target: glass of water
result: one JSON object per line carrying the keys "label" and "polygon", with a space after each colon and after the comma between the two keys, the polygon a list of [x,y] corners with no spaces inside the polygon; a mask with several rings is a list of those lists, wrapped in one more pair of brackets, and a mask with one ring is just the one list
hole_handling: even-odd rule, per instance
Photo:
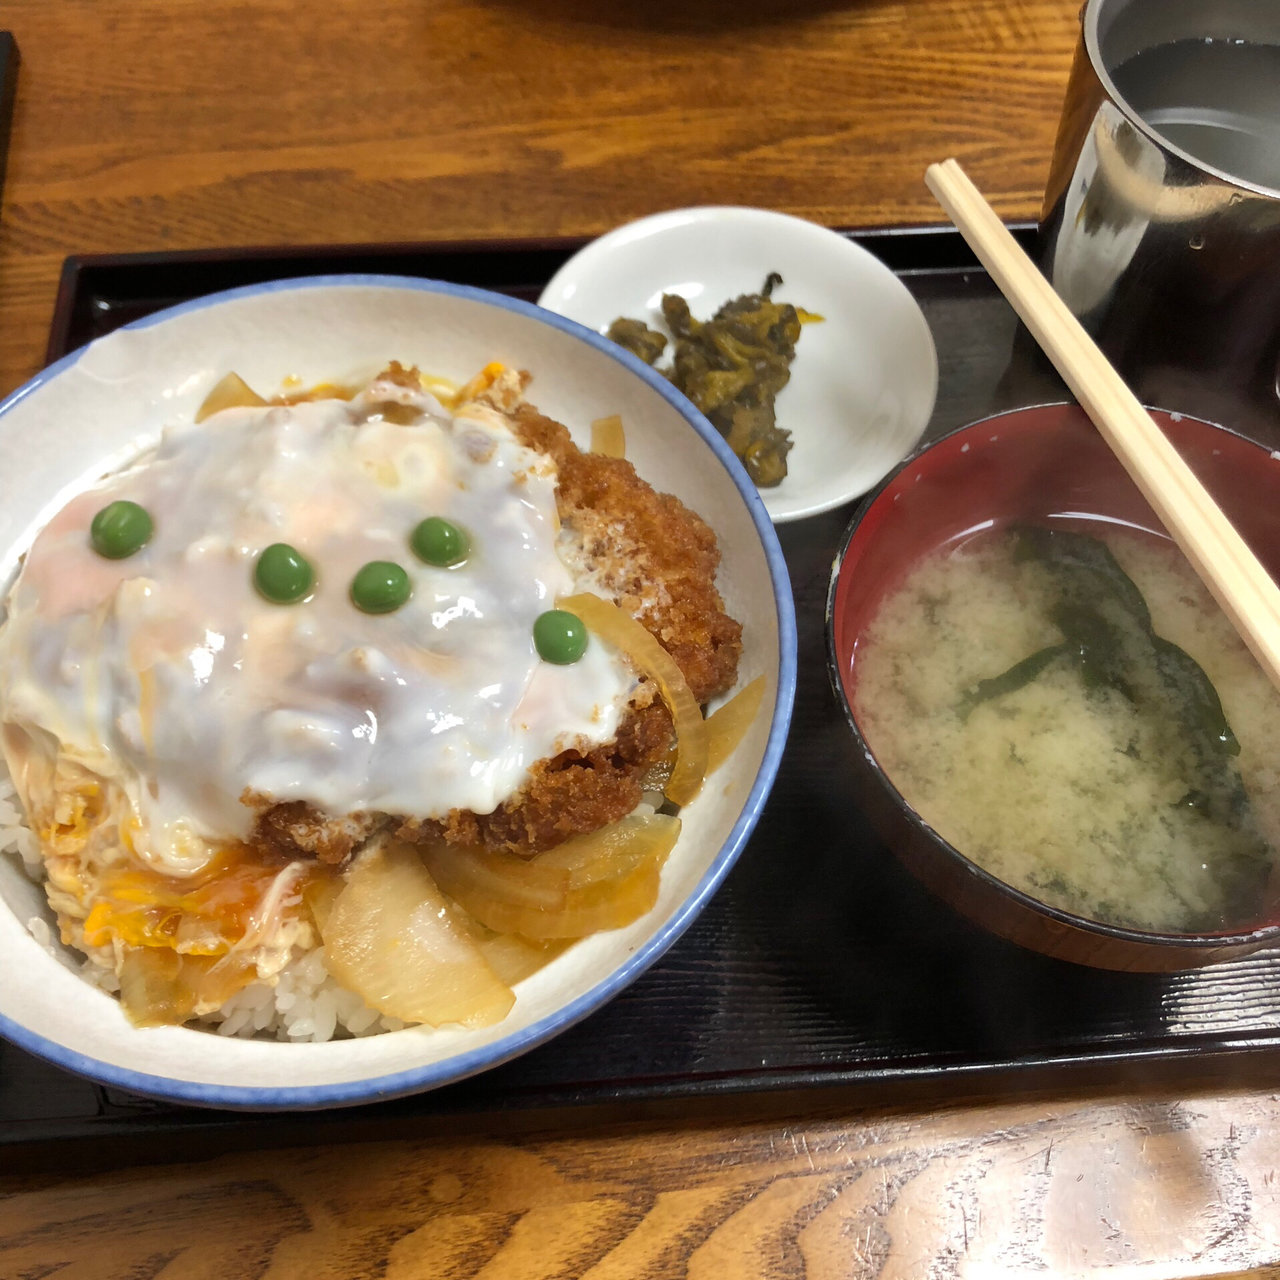
{"label": "glass of water", "polygon": [[1280,0],[1087,0],[1042,214],[1041,264],[1047,276],[1144,400],[1268,433],[1280,444]]}

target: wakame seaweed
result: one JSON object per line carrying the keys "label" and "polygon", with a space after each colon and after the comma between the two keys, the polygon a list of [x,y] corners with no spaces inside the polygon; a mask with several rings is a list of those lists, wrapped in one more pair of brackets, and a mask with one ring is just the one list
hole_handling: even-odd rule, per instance
{"label": "wakame seaweed", "polygon": [[959,701],[960,714],[967,717],[979,705],[1022,689],[1059,662],[1068,663],[1078,672],[1086,694],[1115,692],[1145,714],[1159,717],[1170,726],[1167,750],[1181,757],[1179,766],[1187,786],[1180,802],[1237,835],[1230,866],[1221,871],[1243,916],[1258,903],[1271,864],[1268,849],[1257,828],[1236,760],[1240,747],[1228,723],[1216,689],[1200,665],[1180,647],[1155,633],[1146,600],[1103,541],[1080,532],[1021,525],[1012,530],[1015,562],[1033,562],[1044,569],[1050,596],[1049,616],[1062,634],[1062,641],[1036,651],[1001,674],[977,683]]}
{"label": "wakame seaweed", "polygon": [[1014,530],[1016,560],[1036,560],[1050,570],[1059,596],[1050,613],[1089,688],[1110,687],[1137,704],[1144,688],[1149,697],[1162,690],[1179,719],[1210,754],[1238,755],[1240,747],[1228,724],[1217,692],[1201,666],[1178,646],[1155,633],[1146,600],[1103,541],[1078,532],[1021,525]]}
{"label": "wakame seaweed", "polygon": [[966,716],[977,706],[992,699],[1018,691],[1036,678],[1055,660],[1068,652],[1066,644],[1056,644],[1037,651],[996,677],[980,681],[962,696],[960,708],[962,716]]}
{"label": "wakame seaweed", "polygon": [[[778,485],[787,475],[787,456],[792,446],[790,432],[778,426],[775,414],[776,395],[787,385],[803,321],[821,319],[799,311],[792,304],[774,302],[770,294],[783,278],[777,272],[769,273],[759,293],[743,295],[724,303],[709,322],[695,320],[685,299],[673,293],[662,296],[662,315],[674,339],[673,362],[666,375],[710,420],[744,464],[753,481],[761,488]],[[655,367],[666,348],[666,336],[635,319],[619,318],[608,328],[609,337]]]}

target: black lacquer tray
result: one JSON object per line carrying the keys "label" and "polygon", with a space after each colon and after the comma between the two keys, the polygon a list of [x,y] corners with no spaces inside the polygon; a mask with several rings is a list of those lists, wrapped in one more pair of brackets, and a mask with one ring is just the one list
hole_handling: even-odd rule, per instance
{"label": "black lacquer tray", "polygon": [[[793,582],[799,619],[800,679],[792,731],[778,781],[756,833],[719,894],[669,954],[612,1003],[555,1041],[502,1068],[417,1098],[336,1112],[281,1117],[212,1112],[155,1103],[91,1085],[0,1042],[0,1168],[194,1157],[233,1147],[430,1133],[502,1121],[564,1122],[635,1113],[722,1116],[729,1098],[786,1106],[896,1104],[1164,1079],[1273,1082],[1280,1039],[1280,951],[1173,977],[1092,971],[1037,956],[977,931],[903,873],[851,804],[844,775],[848,736],[826,675],[823,610],[832,557],[852,509],[848,508],[779,528]],[[578,243],[544,242],[273,249],[75,258],[65,265],[49,347],[50,359],[135,317],[201,293],[284,276],[356,271],[421,275],[484,286],[531,298]],[[899,272],[926,311],[938,347],[942,380],[931,435],[1005,408],[1065,398],[1061,384],[1021,333],[1011,311],[953,230],[928,228],[849,233]]]}

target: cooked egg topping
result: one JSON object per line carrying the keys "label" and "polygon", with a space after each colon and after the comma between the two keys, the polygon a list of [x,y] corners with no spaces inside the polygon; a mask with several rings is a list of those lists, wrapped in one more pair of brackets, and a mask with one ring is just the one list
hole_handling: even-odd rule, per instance
{"label": "cooked egg topping", "polygon": [[[516,440],[504,415],[480,403],[449,412],[429,393],[379,379],[352,398],[224,409],[201,424],[172,427],[152,453],[72,501],[38,534],[11,595],[8,621],[0,633],[0,694],[14,779],[37,776],[24,752],[57,756],[121,787],[130,802],[128,844],[155,871],[189,876],[209,864],[226,842],[248,836],[255,816],[245,800],[304,801],[332,816],[373,810],[431,819],[458,807],[486,814],[518,790],[530,765],[565,748],[611,740],[636,677],[608,644],[591,643],[573,664],[543,661],[535,644],[535,623],[578,585],[558,555],[554,465]],[[96,554],[89,533],[96,515],[117,501],[141,508],[152,526],[128,555]],[[314,573],[307,590],[288,602],[272,599],[254,584],[262,552],[279,544],[295,549]],[[372,564],[399,566],[394,607],[369,610],[354,582]],[[429,518],[462,536],[466,556],[415,554],[415,534]]]}

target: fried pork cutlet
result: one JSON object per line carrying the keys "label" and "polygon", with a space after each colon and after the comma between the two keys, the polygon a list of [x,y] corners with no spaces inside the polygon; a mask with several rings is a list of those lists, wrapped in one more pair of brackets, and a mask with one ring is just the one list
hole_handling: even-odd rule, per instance
{"label": "fried pork cutlet", "polygon": [[[520,381],[506,381],[483,398],[507,414],[521,443],[554,459],[558,472],[557,504],[563,527],[562,553],[571,567],[640,621],[675,659],[698,702],[705,703],[733,686],[741,651],[741,625],[726,614],[714,581],[720,555],[714,534],[703,520],[673,496],[656,492],[626,460],[583,452],[574,445],[566,428],[519,400]],[[404,840],[502,848],[527,857],[626,816],[641,802],[646,777],[669,757],[673,739],[673,721],[651,682],[642,680],[614,741],[586,752],[570,750],[535,764],[523,789],[488,815],[455,809],[439,821],[384,814],[354,814],[332,819],[302,802],[271,804],[267,798],[245,795],[244,802],[259,812],[252,840],[287,857],[306,855],[339,864],[372,835],[391,827]]]}

